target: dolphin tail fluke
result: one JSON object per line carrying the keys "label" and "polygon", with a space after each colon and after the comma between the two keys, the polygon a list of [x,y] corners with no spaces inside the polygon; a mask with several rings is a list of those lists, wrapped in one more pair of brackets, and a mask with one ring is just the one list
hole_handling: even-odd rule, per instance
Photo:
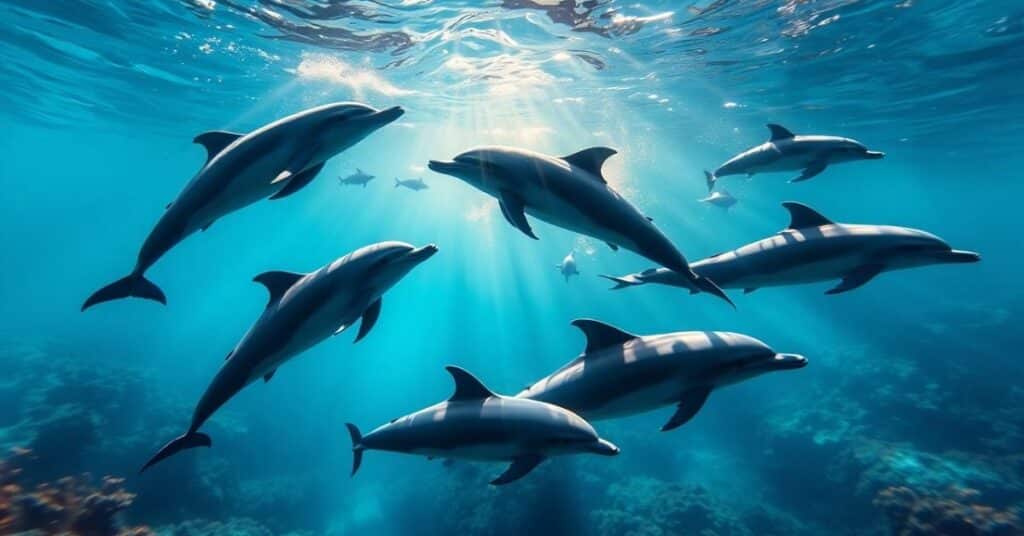
{"label": "dolphin tail fluke", "polygon": [[714,281],[706,277],[697,276],[693,281],[695,284],[699,292],[705,292],[716,296],[725,301],[735,309],[736,307],[732,300],[728,296]]}
{"label": "dolphin tail fluke", "polygon": [[398,188],[401,184],[398,178],[395,178],[394,181],[395,181],[394,186],[396,188]]}
{"label": "dolphin tail fluke", "polygon": [[159,287],[141,275],[132,274],[104,287],[92,294],[84,303],[81,309],[83,311],[94,305],[104,302],[129,297],[137,297],[152,300],[166,305],[165,295]]}
{"label": "dolphin tail fluke", "polygon": [[346,426],[349,432],[353,446],[352,445],[353,455],[353,462],[351,474],[353,476],[355,475],[361,465],[363,452],[365,449],[362,444],[362,436],[358,428],[353,423],[346,423]]}
{"label": "dolphin tail fluke", "polygon": [[208,447],[212,446],[212,439],[207,435],[200,432],[188,432],[168,442],[141,468],[140,473],[144,472],[150,467],[163,460],[181,451],[197,447]]}
{"label": "dolphin tail fluke", "polygon": [[610,280],[617,284],[609,290],[616,290],[629,287],[634,286],[642,285],[643,283],[639,281],[625,277],[619,277],[601,274],[598,275],[604,278]]}
{"label": "dolphin tail fluke", "polygon": [[716,182],[717,178],[714,174],[706,170],[705,169],[704,174],[705,174],[707,187],[709,192],[713,190]]}

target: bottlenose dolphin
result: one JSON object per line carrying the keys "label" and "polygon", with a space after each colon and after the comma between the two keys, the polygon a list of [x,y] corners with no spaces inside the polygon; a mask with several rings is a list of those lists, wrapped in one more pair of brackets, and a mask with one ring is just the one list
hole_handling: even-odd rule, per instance
{"label": "bottlenose dolphin", "polygon": [[575,258],[574,257],[574,252],[570,252],[556,267],[565,278],[566,282],[568,282],[571,275],[579,275]]}
{"label": "bottlenose dolphin", "polygon": [[375,176],[364,172],[360,168],[356,168],[357,171],[345,177],[338,177],[339,184],[346,185],[359,185],[365,188],[369,181],[375,180]]}
{"label": "bottlenose dolphin", "polygon": [[537,239],[526,218],[526,213],[554,225],[604,241],[615,251],[621,246],[677,272],[689,283],[687,288],[693,293],[708,292],[732,303],[713,281],[699,276],[690,269],[685,258],[668,238],[644,215],[607,184],[601,173],[603,162],[617,151],[606,147],[594,147],[560,158],[511,147],[492,146],[473,149],[456,156],[452,162],[429,161],[429,168],[436,172],[453,176],[498,199],[502,213],[509,223],[531,238]]}
{"label": "bottlenose dolphin", "polygon": [[311,182],[328,159],[351,147],[378,129],[394,121],[404,113],[399,106],[380,111],[366,105],[355,103],[332,103],[288,116],[246,134],[212,131],[200,134],[193,140],[207,149],[207,162],[167,208],[141,247],[135,267],[129,275],[97,291],[84,302],[82,310],[98,303],[133,296],[157,301],[166,305],[166,299],[160,288],[144,277],[145,271],[174,246],[193,233],[208,228],[219,218],[264,198],[279,199],[292,194]]}
{"label": "bottlenose dolphin", "polygon": [[756,173],[801,170],[801,174],[789,181],[796,182],[807,180],[822,172],[828,165],[859,160],[874,160],[884,158],[884,153],[870,150],[860,142],[849,138],[817,135],[795,135],[787,129],[777,124],[767,124],[771,134],[769,141],[747,150],[725,162],[713,173],[705,171],[707,184],[709,191],[713,189],[717,179],[723,176],[741,174],[751,176]]}
{"label": "bottlenose dolphin", "polygon": [[[837,294],[858,288],[882,272],[938,264],[979,262],[980,257],[977,253],[953,249],[944,241],[930,233],[905,227],[835,223],[809,207],[795,202],[786,202],[782,205],[790,212],[791,222],[787,228],[772,236],[702,260],[691,265],[695,272],[718,282],[725,288],[743,288],[747,294],[761,287],[799,284],[841,279],[838,285],[828,290],[825,294]],[[654,268],[621,277],[603,276],[616,282],[614,289],[651,283],[685,287],[687,282],[671,271],[660,268]]]}
{"label": "bottlenose dolphin", "polygon": [[700,202],[719,207],[726,210],[737,204],[738,200],[727,191],[721,190],[712,193],[706,197],[697,200]]}
{"label": "bottlenose dolphin", "polygon": [[410,189],[414,191],[418,191],[428,189],[429,187],[422,178],[401,180],[396,177],[394,187],[397,188],[401,186]]}
{"label": "bottlenose dolphin", "polygon": [[446,370],[453,376],[455,392],[448,400],[394,420],[363,436],[355,425],[346,422],[353,444],[353,459],[352,476],[359,470],[364,450],[379,450],[446,458],[485,461],[511,461],[505,472],[490,482],[493,486],[506,484],[522,478],[548,457],[586,452],[613,457],[619,453],[618,447],[599,436],[591,425],[570,410],[540,402],[496,395],[470,373],[458,367],[447,365]]}
{"label": "bottlenose dolphin", "polygon": [[225,362],[208,387],[196,407],[187,431],[164,446],[143,466],[142,471],[181,450],[213,444],[208,435],[197,431],[211,415],[244,387],[260,379],[270,381],[279,366],[332,335],[341,333],[361,318],[361,324],[355,342],[366,336],[380,316],[382,294],[393,286],[414,268],[438,251],[433,244],[419,248],[400,242],[383,242],[361,248],[309,274],[273,271],[258,275],[253,280],[264,285],[269,292],[269,301],[264,311],[227,357]]}
{"label": "bottlenose dolphin", "polygon": [[551,403],[568,409],[591,421],[636,414],[675,404],[676,411],[661,430],[666,431],[679,427],[691,419],[704,404],[712,390],[740,382],[771,371],[802,368],[808,361],[800,355],[777,353],[759,340],[738,333],[693,331],[643,336],[637,336],[596,320],[578,319],[571,323],[582,331],[587,340],[584,352],[574,360],[520,392],[516,397]]}

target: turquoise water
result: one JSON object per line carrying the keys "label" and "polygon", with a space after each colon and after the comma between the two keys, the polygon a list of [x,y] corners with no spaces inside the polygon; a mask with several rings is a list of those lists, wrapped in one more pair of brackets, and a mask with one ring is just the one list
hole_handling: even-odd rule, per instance
{"label": "turquoise water", "polygon": [[[4,0],[0,2],[0,113],[3,117],[0,300],[6,376],[0,382],[0,444],[30,446],[43,458],[25,477],[42,480],[86,472],[124,476],[136,499],[123,518],[170,533],[463,534],[673,534],[866,533],[891,531],[916,514],[886,500],[893,496],[989,505],[1010,518],[1024,500],[1020,332],[1019,183],[1024,14],[1015,2],[820,1],[816,2],[580,2],[401,2],[171,0],[47,2]],[[578,355],[585,342],[570,320],[591,317],[643,334],[688,330],[728,330],[756,336],[778,350],[807,355],[810,365],[716,391],[694,421],[670,433],[657,432],[672,410],[594,424],[623,450],[618,458],[576,457],[551,460],[520,482],[497,490],[486,485],[502,465],[431,463],[419,457],[368,451],[359,474],[350,479],[351,445],[342,423],[352,421],[365,430],[448,397],[452,387],[443,365],[462,365],[499,393],[513,394]],[[767,236],[788,224],[781,201],[798,200],[841,222],[902,225],[931,231],[958,248],[981,252],[983,262],[887,273],[852,293],[825,297],[833,282],[731,294],[736,310],[710,297],[655,285],[611,293],[599,274],[624,274],[649,268],[650,260],[532,219],[536,242],[507,225],[495,201],[455,179],[425,170],[426,163],[484,144],[513,145],[559,156],[600,144],[619,150],[604,167],[610,183],[649,215],[691,261]],[[179,244],[147,273],[167,294],[168,305],[125,299],[78,312],[88,294],[130,271],[140,245],[162,211],[205,161],[194,135],[212,129],[247,131],[302,109],[342,99],[405,108],[405,116],[329,162],[315,182],[287,199],[256,203]],[[272,381],[244,389],[205,426],[216,446],[187,452],[140,476],[135,471],[165,441],[182,431],[202,391],[267,301],[252,277],[267,270],[311,271],[357,248],[383,240],[438,244],[441,251],[388,292],[376,329],[356,346],[350,332],[330,339],[283,366]],[[807,183],[787,184],[788,173],[722,179],[740,203],[728,212],[696,202],[707,193],[702,172],[767,139],[766,123],[779,123],[798,133],[847,135],[888,154],[885,160],[836,165]],[[553,266],[574,250],[581,274],[567,283]],[[337,184],[358,168],[377,176],[366,188]],[[393,188],[393,178],[424,178],[427,191]]]}

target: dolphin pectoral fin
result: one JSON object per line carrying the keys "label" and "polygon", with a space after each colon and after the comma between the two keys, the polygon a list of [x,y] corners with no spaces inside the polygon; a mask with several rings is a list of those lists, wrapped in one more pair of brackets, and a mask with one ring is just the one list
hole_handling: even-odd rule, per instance
{"label": "dolphin pectoral fin", "polygon": [[534,233],[526,218],[524,203],[519,197],[506,191],[502,191],[499,200],[499,205],[503,214],[508,222],[531,238],[537,240],[538,238]]}
{"label": "dolphin pectoral fin", "polygon": [[354,341],[355,344],[365,337],[374,326],[380,314],[381,308],[381,298],[378,298],[363,313],[359,331]]}
{"label": "dolphin pectoral fin", "polygon": [[215,130],[202,133],[196,136],[192,142],[203,145],[207,151],[207,163],[228,146],[239,138],[245,135],[226,131]]}
{"label": "dolphin pectoral fin", "polygon": [[676,411],[666,424],[661,429],[661,431],[669,431],[681,426],[691,420],[702,407],[705,403],[712,389],[709,387],[701,387],[686,392],[678,404]]}
{"label": "dolphin pectoral fin", "polygon": [[810,179],[819,174],[827,168],[827,161],[823,160],[819,160],[809,164],[802,172],[802,173],[788,182],[792,183],[801,182]]}
{"label": "dolphin pectoral fin", "polygon": [[270,381],[273,376],[274,376],[276,372],[276,368],[272,370],[264,375],[263,378],[265,383]]}
{"label": "dolphin pectoral fin", "polygon": [[759,289],[755,287],[753,288],[744,288],[743,293],[745,294],[749,294]]}
{"label": "dolphin pectoral fin", "polygon": [[853,290],[867,283],[884,270],[884,266],[880,264],[867,264],[859,267],[842,279],[842,281],[835,287],[825,292],[830,295],[841,293]]}
{"label": "dolphin pectoral fin", "polygon": [[324,162],[293,176],[285,186],[279,191],[268,199],[274,200],[286,197],[296,192],[309,184],[324,167]]}
{"label": "dolphin pectoral fin", "polygon": [[610,248],[612,251],[616,251],[616,253],[619,249],[619,246],[610,242],[606,242],[606,243]]}
{"label": "dolphin pectoral fin", "polygon": [[291,179],[299,174],[306,169],[317,149],[316,146],[310,145],[294,155],[285,167],[270,183],[275,184]]}
{"label": "dolphin pectoral fin", "polygon": [[519,479],[525,476],[540,464],[545,458],[538,454],[529,454],[514,459],[511,465],[507,468],[505,472],[490,482],[491,485],[502,485],[510,483]]}

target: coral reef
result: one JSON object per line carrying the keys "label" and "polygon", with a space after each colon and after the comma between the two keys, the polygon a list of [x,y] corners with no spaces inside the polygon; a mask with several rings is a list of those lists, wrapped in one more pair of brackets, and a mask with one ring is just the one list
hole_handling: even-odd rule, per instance
{"label": "coral reef", "polygon": [[85,536],[147,536],[155,534],[146,527],[125,527],[119,519],[119,513],[130,507],[135,496],[123,489],[123,479],[104,477],[98,488],[93,487],[89,475],[78,477],[64,477],[52,483],[41,483],[30,489],[23,487],[21,482],[24,476],[23,463],[34,458],[29,449],[14,449],[7,459],[0,461],[0,532],[5,534],[37,531],[42,534],[73,534]]}
{"label": "coral reef", "polygon": [[1024,534],[1024,525],[1016,512],[1012,510],[1002,510],[979,503],[979,492],[972,489],[953,487],[943,494],[920,494],[904,486],[886,488],[876,495],[873,503],[886,513],[894,536],[922,536],[939,534],[950,536],[1010,536]]}

